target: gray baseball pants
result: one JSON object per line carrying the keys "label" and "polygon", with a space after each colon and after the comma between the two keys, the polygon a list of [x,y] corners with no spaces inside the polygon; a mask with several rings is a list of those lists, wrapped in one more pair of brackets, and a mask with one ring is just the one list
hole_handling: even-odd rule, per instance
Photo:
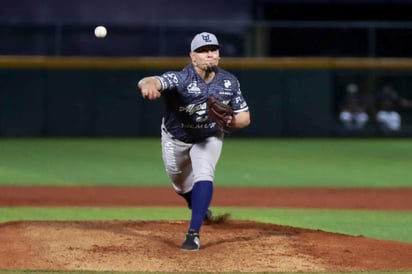
{"label": "gray baseball pants", "polygon": [[162,123],[161,137],[162,151],[162,157],[167,174],[171,180],[175,191],[180,194],[186,193],[192,190],[194,183],[198,181],[213,181],[216,165],[219,159],[222,150],[224,134],[222,133],[217,136],[210,137],[199,143],[186,143],[174,138],[170,133],[169,134]]}

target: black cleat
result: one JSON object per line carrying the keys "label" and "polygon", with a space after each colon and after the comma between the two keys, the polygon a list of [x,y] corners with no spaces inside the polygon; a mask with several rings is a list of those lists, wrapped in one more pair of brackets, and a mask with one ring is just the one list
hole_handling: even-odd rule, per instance
{"label": "black cleat", "polygon": [[189,251],[198,251],[200,247],[200,237],[198,232],[192,231],[190,229],[186,236],[185,240],[181,247],[182,250]]}

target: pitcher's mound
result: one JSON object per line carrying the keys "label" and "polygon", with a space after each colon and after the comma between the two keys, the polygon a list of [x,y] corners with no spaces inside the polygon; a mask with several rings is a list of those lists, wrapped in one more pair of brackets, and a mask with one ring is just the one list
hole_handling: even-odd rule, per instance
{"label": "pitcher's mound", "polygon": [[395,270],[412,270],[412,244],[364,238],[313,230],[247,221],[228,221],[220,224],[204,225],[201,232],[201,249],[197,252],[190,252],[179,250],[189,224],[185,221],[30,221],[0,223],[0,269],[62,270],[131,271],[150,271],[167,272],[190,271],[217,272],[239,272],[340,271]]}

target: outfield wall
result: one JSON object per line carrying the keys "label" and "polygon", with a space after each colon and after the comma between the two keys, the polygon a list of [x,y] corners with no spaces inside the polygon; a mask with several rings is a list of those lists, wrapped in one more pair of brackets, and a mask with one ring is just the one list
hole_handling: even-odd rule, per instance
{"label": "outfield wall", "polygon": [[[137,88],[137,81],[143,76],[157,74],[170,70],[178,70],[189,62],[189,58],[120,58],[8,57],[2,56],[0,62],[0,136],[27,136],[31,137],[56,136],[158,136],[160,119],[163,111],[163,104],[161,100],[155,102],[143,100]],[[400,85],[407,96],[411,95],[412,85],[409,80],[412,69],[412,60],[406,59],[318,58],[296,58],[232,59],[228,58],[221,62],[222,67],[234,73],[240,80],[242,89],[251,109],[252,125],[248,128],[231,133],[236,136],[276,137],[293,136],[301,137],[306,136],[326,137],[336,136],[338,101],[344,85],[351,81],[361,81],[366,88],[374,90],[380,81],[389,77]],[[409,123],[408,112],[405,112],[405,122]]]}

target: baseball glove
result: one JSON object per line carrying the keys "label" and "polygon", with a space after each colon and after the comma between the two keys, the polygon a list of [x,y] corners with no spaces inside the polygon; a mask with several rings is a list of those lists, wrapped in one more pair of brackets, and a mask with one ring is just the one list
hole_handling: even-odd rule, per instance
{"label": "baseball glove", "polygon": [[222,131],[227,131],[229,128],[227,124],[227,123],[233,116],[233,111],[231,107],[217,100],[214,96],[210,96],[207,101],[207,105],[208,115],[212,120],[214,120]]}

